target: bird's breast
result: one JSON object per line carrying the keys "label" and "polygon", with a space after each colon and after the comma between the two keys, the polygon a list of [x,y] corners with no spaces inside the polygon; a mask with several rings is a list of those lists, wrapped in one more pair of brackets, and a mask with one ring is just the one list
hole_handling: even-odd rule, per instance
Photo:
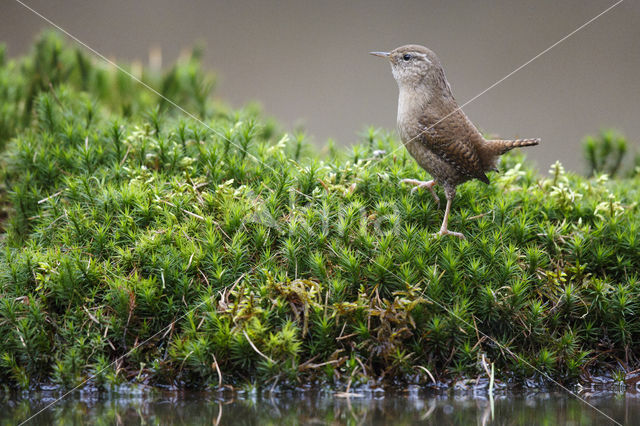
{"label": "bird's breast", "polygon": [[399,93],[397,117],[397,125],[402,139],[405,143],[407,138],[415,136],[410,134],[418,130],[420,117],[426,112],[430,97],[430,92],[423,90],[419,90],[401,89]]}
{"label": "bird's breast", "polygon": [[400,90],[398,101],[397,119],[397,123],[399,128],[404,125],[409,124],[407,122],[410,118],[415,116],[415,114],[419,112],[419,106],[415,99],[416,97],[411,95],[407,90]]}
{"label": "bird's breast", "polygon": [[450,164],[430,149],[430,142],[433,136],[434,129],[426,128],[420,124],[420,118],[430,112],[427,96],[422,97],[418,96],[414,93],[409,93],[401,91],[398,102],[398,113],[397,118],[398,132],[403,143],[410,154],[417,162],[424,169],[438,182],[442,184],[446,183],[457,184],[456,171]]}

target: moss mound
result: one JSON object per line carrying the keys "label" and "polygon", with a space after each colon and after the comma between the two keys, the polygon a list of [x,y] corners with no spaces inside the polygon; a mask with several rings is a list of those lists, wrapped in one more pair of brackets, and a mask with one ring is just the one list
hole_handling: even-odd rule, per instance
{"label": "moss mound", "polygon": [[[20,388],[48,381],[71,387],[89,378],[92,385],[104,386],[125,381],[190,386],[257,382],[264,385],[385,379],[411,383],[483,375],[485,363],[494,363],[500,379],[545,377],[564,382],[589,379],[591,371],[615,371],[619,379],[640,365],[637,355],[640,331],[638,266],[640,262],[639,179],[609,180],[603,174],[589,179],[566,172],[556,163],[549,176],[541,176],[516,155],[508,156],[488,186],[474,181],[459,187],[451,220],[451,229],[464,230],[468,240],[434,237],[443,216],[428,193],[412,193],[398,181],[425,175],[391,135],[372,129],[348,152],[332,148],[319,157],[301,135],[285,135],[251,108],[232,112],[202,96],[214,80],[200,71],[195,58],[155,77],[144,70],[143,77],[203,120],[185,119],[140,85],[68,48],[55,36],[46,35],[27,58],[1,62],[0,95],[4,98],[2,136],[15,136],[2,154],[6,219],[0,263],[0,380]],[[44,56],[42,72],[32,71]]]}

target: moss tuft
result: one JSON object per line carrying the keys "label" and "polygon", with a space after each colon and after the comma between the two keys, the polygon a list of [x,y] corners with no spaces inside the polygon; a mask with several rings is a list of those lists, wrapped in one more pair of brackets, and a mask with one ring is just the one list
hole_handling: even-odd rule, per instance
{"label": "moss tuft", "polygon": [[465,231],[468,241],[434,237],[442,218],[429,193],[415,192],[399,184],[402,178],[424,177],[424,173],[390,134],[371,128],[351,150],[330,149],[327,157],[317,156],[303,134],[284,135],[253,108],[231,111],[210,102],[207,93],[215,80],[198,69],[198,53],[161,76],[142,69],[141,75],[164,94],[202,118],[202,122],[182,117],[139,85],[68,47],[56,36],[45,35],[27,58],[0,62],[0,104],[16,107],[0,111],[0,135],[13,136],[2,155],[4,183],[2,255],[0,259],[0,379],[20,388],[51,381],[70,388],[88,378],[100,387],[125,381],[186,386],[214,386],[231,383],[294,384],[315,380],[356,383],[374,379],[420,382],[483,374],[488,359],[502,378],[550,377],[560,381],[586,380],[590,371],[639,368],[640,317],[638,177],[612,181],[602,174],[587,178],[566,172],[558,162],[546,177],[533,170],[518,154],[507,156],[488,186],[473,181],[460,187],[451,226]]}

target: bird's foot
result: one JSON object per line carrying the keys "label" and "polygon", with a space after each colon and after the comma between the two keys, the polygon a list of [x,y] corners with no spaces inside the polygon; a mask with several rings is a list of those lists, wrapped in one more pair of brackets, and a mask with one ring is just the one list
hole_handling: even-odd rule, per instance
{"label": "bird's foot", "polygon": [[436,193],[434,187],[436,184],[435,180],[426,181],[422,181],[414,179],[404,179],[400,182],[407,184],[415,186],[411,190],[411,194],[420,188],[424,188],[428,189],[431,193],[438,207],[440,206],[440,200]]}
{"label": "bird's foot", "polygon": [[451,231],[445,228],[446,229],[442,229],[437,233],[433,235],[438,236],[451,235],[464,240],[466,238],[462,233]]}

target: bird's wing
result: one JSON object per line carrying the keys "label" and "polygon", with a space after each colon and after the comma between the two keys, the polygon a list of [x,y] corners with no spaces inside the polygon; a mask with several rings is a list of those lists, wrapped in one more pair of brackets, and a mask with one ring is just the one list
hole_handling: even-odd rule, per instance
{"label": "bird's wing", "polygon": [[419,123],[422,130],[419,139],[423,143],[433,152],[455,168],[461,174],[470,178],[476,178],[486,183],[490,183],[484,172],[483,165],[476,149],[482,142],[482,136],[464,114],[456,112],[443,119],[436,119],[425,115],[420,118]]}

